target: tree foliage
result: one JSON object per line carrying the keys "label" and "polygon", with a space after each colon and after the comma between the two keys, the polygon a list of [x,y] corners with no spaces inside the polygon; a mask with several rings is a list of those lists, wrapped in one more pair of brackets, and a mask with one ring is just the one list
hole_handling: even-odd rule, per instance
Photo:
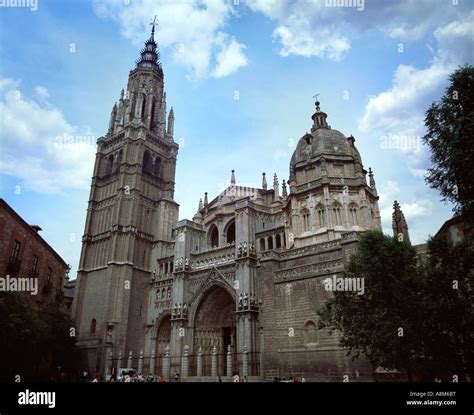
{"label": "tree foliage", "polygon": [[456,213],[467,214],[471,221],[474,217],[474,171],[472,167],[474,160],[474,147],[473,143],[474,135],[474,67],[466,66],[454,72],[450,77],[450,84],[444,95],[438,102],[434,102],[426,112],[425,123],[427,132],[423,139],[430,149],[432,166],[429,170],[425,180],[431,187],[439,190],[444,200],[448,200],[454,203]]}
{"label": "tree foliage", "polygon": [[[365,295],[358,295],[354,292],[336,292],[320,313],[320,325],[341,331],[341,343],[356,358],[362,353],[375,368],[380,366],[387,369],[396,369],[406,373],[408,379],[429,379],[456,374],[461,378],[472,371],[472,361],[469,353],[472,349],[472,336],[473,312],[469,300],[469,280],[473,262],[472,246],[464,244],[452,246],[444,239],[434,239],[428,243],[429,255],[426,265],[418,262],[415,249],[407,243],[371,230],[361,237],[356,254],[351,257],[344,277],[365,279]],[[458,281],[457,289],[453,289],[453,279]]]}

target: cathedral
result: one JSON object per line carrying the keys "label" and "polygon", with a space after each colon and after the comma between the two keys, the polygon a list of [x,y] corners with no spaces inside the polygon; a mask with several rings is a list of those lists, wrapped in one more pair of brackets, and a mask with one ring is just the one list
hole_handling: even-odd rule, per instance
{"label": "cathedral", "polygon": [[339,343],[339,333],[318,327],[318,313],[331,294],[325,289],[323,281],[341,275],[350,256],[355,251],[361,231],[382,228],[373,171],[364,169],[354,138],[331,128],[318,101],[312,118],[311,129],[300,138],[290,161],[288,181],[263,175],[260,189],[239,185],[234,171],[230,172],[230,185],[216,197],[204,195],[193,218],[178,221],[179,203],[174,199],[175,173],[179,146],[173,139],[175,117],[173,107],[167,113],[163,74],[153,28],[134,70],[129,73],[127,89],[113,107],[107,134],[98,139],[75,295],[72,310],[78,332],[77,342],[83,361],[89,372],[109,376],[124,368],[132,368],[142,373],[172,378],[176,374],[188,381],[214,381],[219,376],[226,379],[235,374],[247,377],[249,381],[268,380],[278,377],[302,376],[309,381],[373,380],[372,368],[363,360],[352,361]]}

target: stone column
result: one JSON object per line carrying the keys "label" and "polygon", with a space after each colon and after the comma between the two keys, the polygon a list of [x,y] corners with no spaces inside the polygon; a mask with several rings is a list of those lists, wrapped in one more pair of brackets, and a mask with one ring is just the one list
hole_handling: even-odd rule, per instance
{"label": "stone column", "polygon": [[187,345],[184,346],[184,352],[181,361],[181,378],[186,378],[188,377],[189,367],[189,356],[188,358],[189,346]]}
{"label": "stone column", "polygon": [[144,361],[143,351],[140,351],[139,359],[138,364],[138,374],[142,374],[143,372],[143,359]]}
{"label": "stone column", "polygon": [[248,351],[247,346],[244,346],[243,351],[243,357],[242,361],[243,365],[242,375],[244,376],[248,376],[249,374],[248,355]]}
{"label": "stone column", "polygon": [[165,355],[163,359],[163,376],[166,378],[164,379],[169,379],[170,375],[170,347],[171,346],[167,345],[165,351]]}
{"label": "stone column", "polygon": [[120,372],[119,372],[121,365],[122,358],[122,354],[120,350],[119,352],[117,362],[117,377],[120,376]]}
{"label": "stone column", "polygon": [[197,377],[202,377],[203,375],[203,362],[202,351],[202,347],[199,347],[197,358]]}
{"label": "stone column", "polygon": [[131,350],[130,350],[128,358],[127,365],[128,368],[132,368],[133,357],[132,352]]}
{"label": "stone column", "polygon": [[149,373],[151,374],[155,374],[155,352],[153,349],[150,360],[150,364]]}
{"label": "stone column", "polygon": [[230,377],[232,376],[232,355],[231,346],[229,345],[227,349],[227,370],[227,376]]}
{"label": "stone column", "polygon": [[211,376],[215,378],[216,376],[217,378],[217,348],[218,347],[214,346],[212,351],[211,364]]}

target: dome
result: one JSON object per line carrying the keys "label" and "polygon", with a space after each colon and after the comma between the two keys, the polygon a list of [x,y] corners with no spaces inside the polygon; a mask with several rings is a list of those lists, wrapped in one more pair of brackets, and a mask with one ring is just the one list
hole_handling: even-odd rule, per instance
{"label": "dome", "polygon": [[357,161],[361,163],[360,155],[354,144],[355,140],[352,136],[346,137],[342,132],[332,129],[327,125],[326,120],[327,115],[318,108],[316,112],[312,117],[314,123],[310,133],[305,134],[299,141],[292,156],[290,164],[290,179],[293,178],[296,166],[301,163],[309,162],[316,157],[324,156],[327,159],[336,159],[350,161]]}

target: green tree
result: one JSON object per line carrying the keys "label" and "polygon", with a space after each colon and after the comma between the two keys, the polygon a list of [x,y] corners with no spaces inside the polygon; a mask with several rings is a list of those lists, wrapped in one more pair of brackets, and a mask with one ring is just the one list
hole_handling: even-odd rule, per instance
{"label": "green tree", "polygon": [[466,214],[472,220],[474,216],[474,171],[472,167],[474,159],[474,146],[472,141],[474,137],[474,67],[466,66],[454,72],[450,77],[450,84],[440,101],[434,102],[426,112],[425,123],[427,132],[423,139],[430,149],[432,166],[428,171],[426,181],[431,187],[439,190],[444,200],[448,200],[454,203],[456,213]]}
{"label": "green tree", "polygon": [[416,252],[410,244],[384,235],[380,232],[370,231],[361,236],[356,254],[352,256],[344,276],[348,278],[364,278],[365,288],[364,296],[353,292],[335,292],[333,297],[320,313],[320,325],[329,328],[339,330],[342,334],[341,345],[348,348],[355,359],[362,353],[368,358],[374,369],[379,366],[389,369],[400,369],[406,372],[409,380],[413,380],[414,358],[419,352],[419,336],[421,323],[417,317],[419,313],[418,300],[419,288],[417,268]]}
{"label": "green tree", "polygon": [[445,377],[447,381],[452,381],[451,376],[456,375],[461,379],[470,379],[474,374],[474,315],[472,303],[474,293],[470,292],[470,278],[472,284],[472,271],[474,267],[474,248],[471,243],[464,242],[453,245],[444,237],[438,237],[428,241],[428,260],[422,265],[423,273],[423,294],[421,298],[421,302],[423,313],[423,321],[422,336],[425,360],[423,369],[428,378]]}
{"label": "green tree", "polygon": [[75,338],[70,336],[70,328],[74,327],[70,318],[61,311],[58,307],[38,308],[25,293],[13,292],[0,292],[0,379],[9,382],[15,381],[15,376],[20,375],[21,381],[30,380],[37,380],[54,375],[58,365],[70,370],[75,370],[74,358],[75,354],[74,344]]}

